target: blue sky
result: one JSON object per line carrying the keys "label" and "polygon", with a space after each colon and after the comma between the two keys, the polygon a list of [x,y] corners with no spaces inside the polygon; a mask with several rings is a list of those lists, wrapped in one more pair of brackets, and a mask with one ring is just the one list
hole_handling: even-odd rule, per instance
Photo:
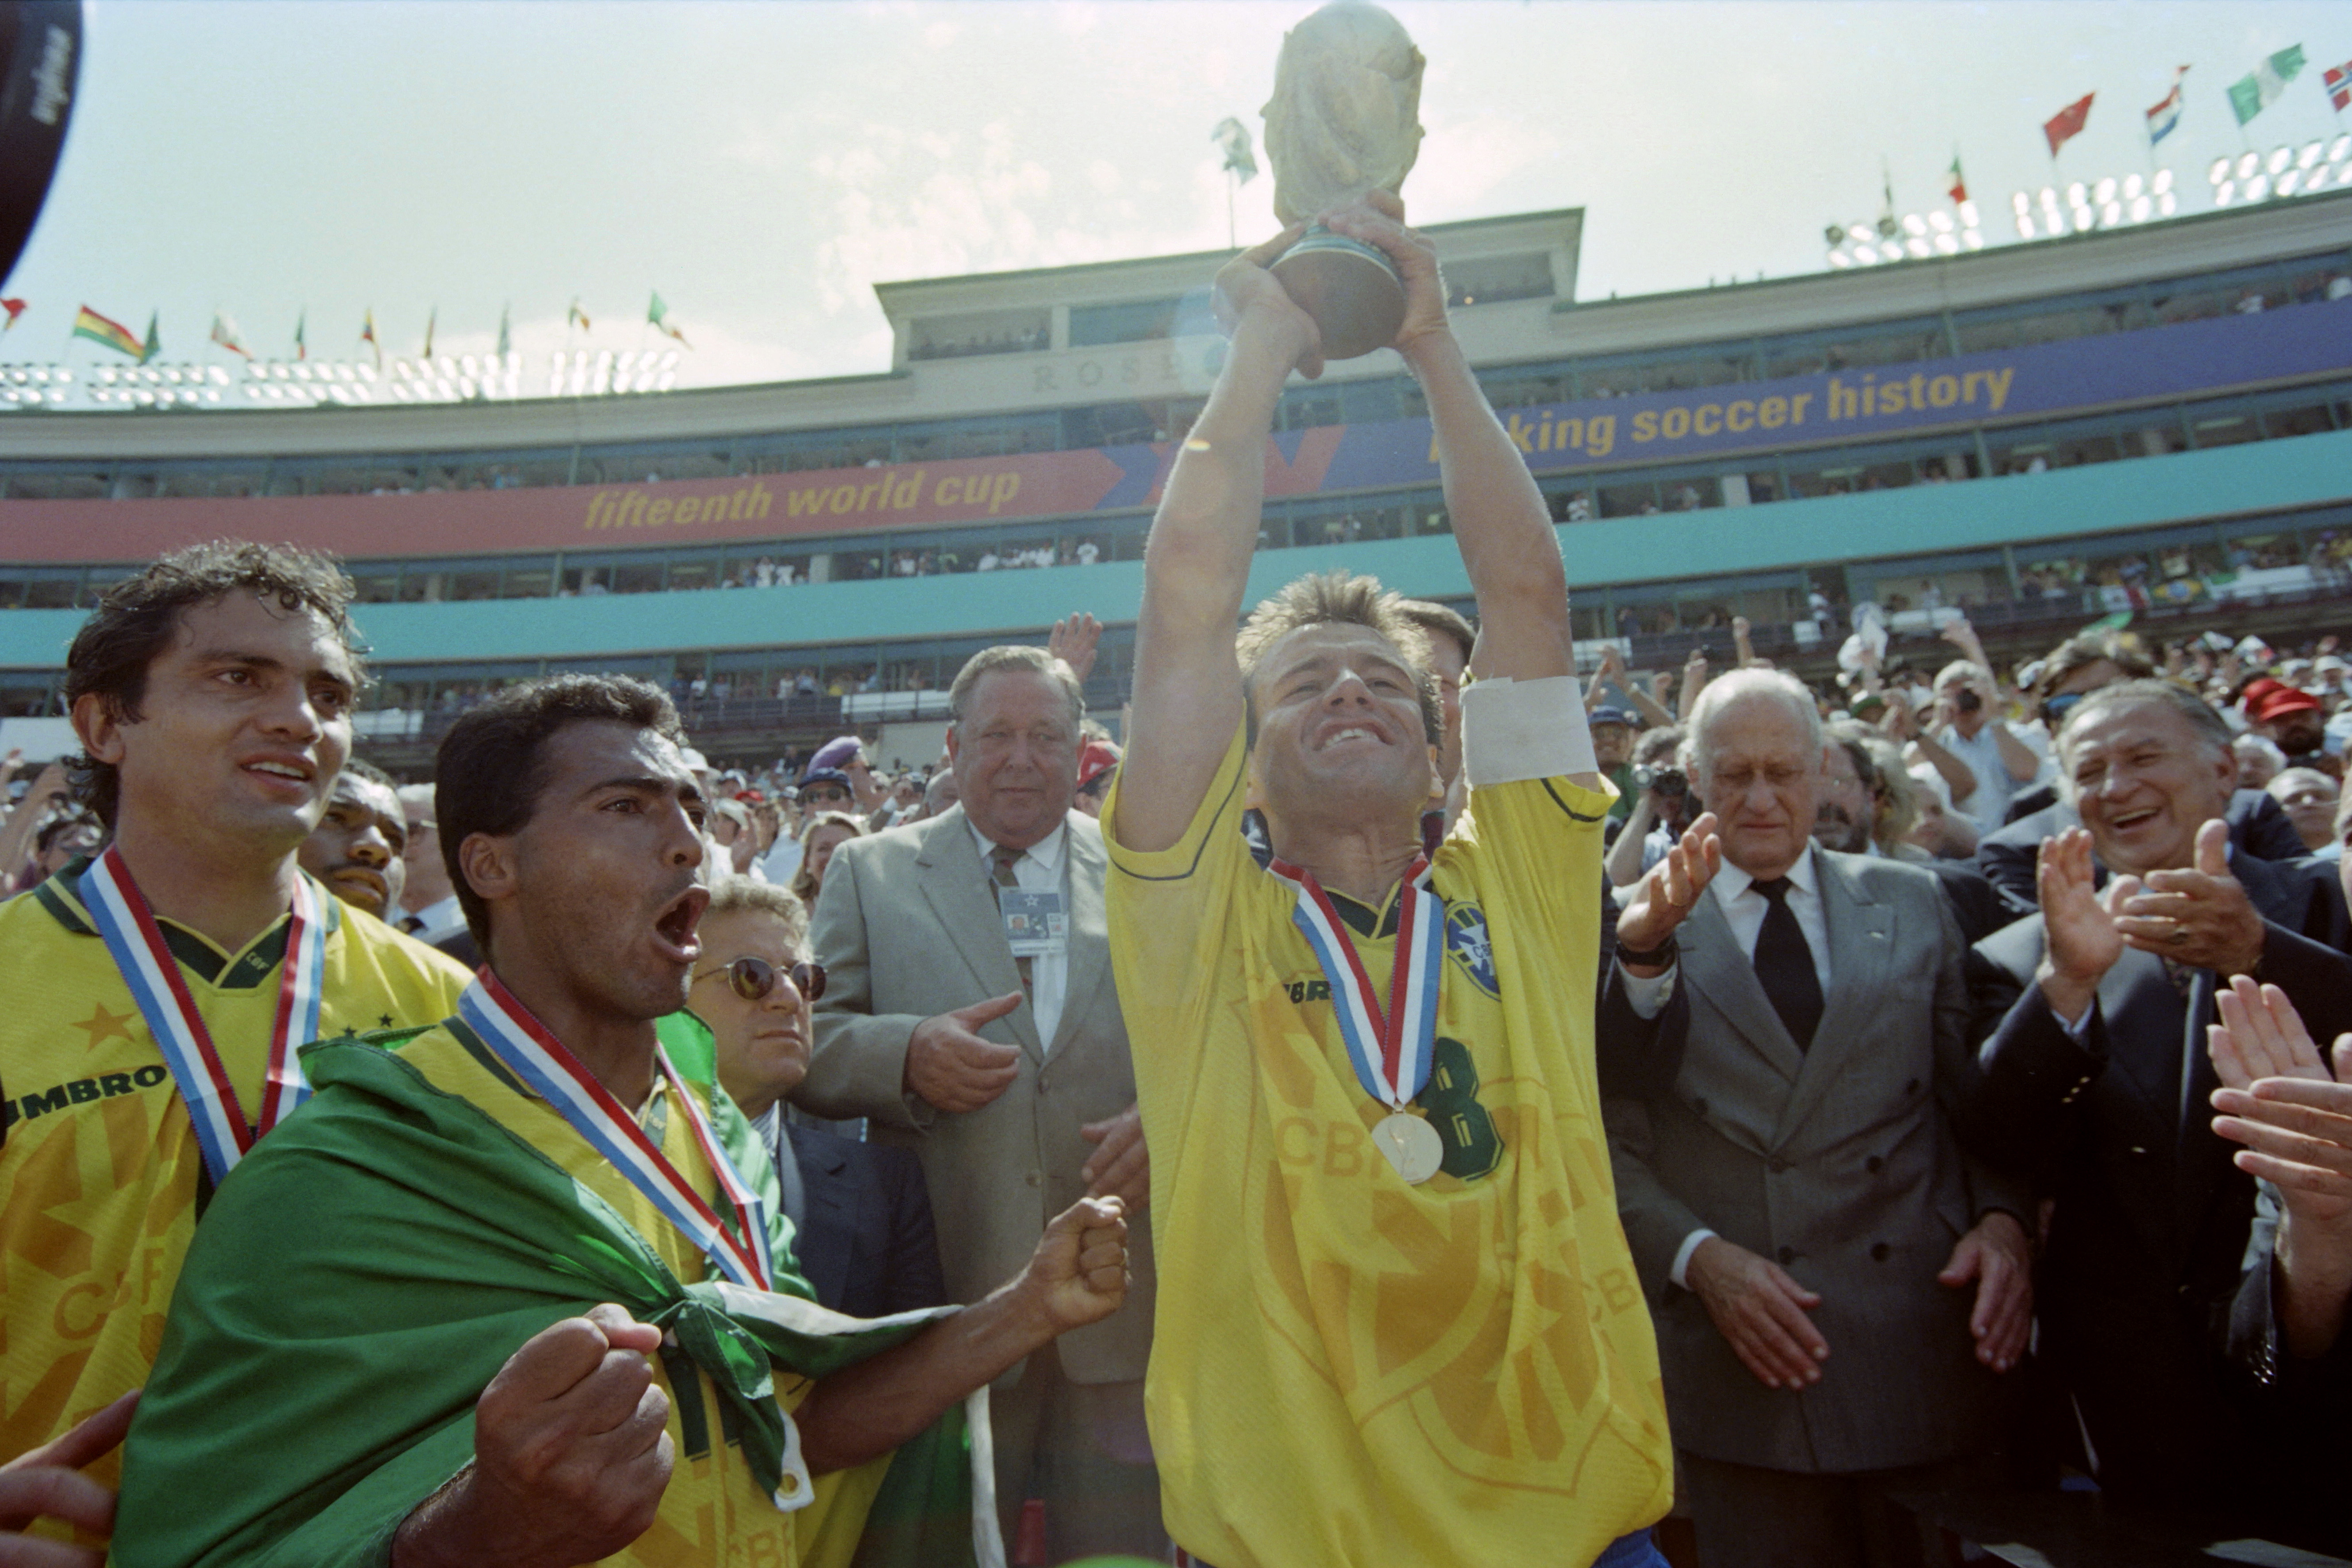
{"label": "blue sky", "polygon": [[[987,0],[477,3],[473,0],[95,0],[74,131],[47,210],[6,290],[32,302],[0,359],[98,358],[66,334],[81,302],[140,327],[160,310],[167,358],[232,361],[203,342],[215,309],[229,311],[257,351],[282,353],[305,307],[313,356],[356,354],[362,312],[373,308],[388,353],[415,353],[433,308],[442,352],[487,351],[510,303],[517,343],[534,364],[565,342],[564,308],[576,295],[594,320],[593,346],[640,348],[647,294],[657,289],[693,344],[680,373],[686,384],[793,379],[887,369],[889,337],[870,289],[877,281],[1214,248],[1226,241],[1226,195],[1209,131],[1229,113],[1258,131],[1282,32],[1311,7],[1255,0],[1045,4]],[[2189,213],[2210,205],[2203,171],[2216,154],[2336,133],[2318,73],[2352,55],[2352,5],[2084,0],[1597,3],[1444,1],[1391,5],[1428,56],[1423,155],[1403,193],[1413,218],[1433,222],[1577,205],[1588,209],[1580,295],[1590,299],[1822,269],[1824,223],[1875,216],[1884,158],[1904,210],[1934,208],[1956,144],[1992,243],[2010,243],[2009,193],[2051,179],[2040,123],[2087,90],[2098,93],[2087,129],[2063,153],[2066,178],[2149,170],[2141,114],[2189,64],[2186,119],[2166,146]],[[2223,92],[2263,57],[2301,43],[2312,63],[2242,140]],[[1271,231],[1269,178],[1240,191],[1243,239]]]}

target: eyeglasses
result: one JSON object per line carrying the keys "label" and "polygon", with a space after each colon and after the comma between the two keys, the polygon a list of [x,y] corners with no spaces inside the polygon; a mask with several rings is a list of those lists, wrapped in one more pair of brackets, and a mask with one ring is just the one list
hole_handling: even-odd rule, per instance
{"label": "eyeglasses", "polygon": [[852,799],[851,793],[836,786],[821,786],[802,791],[802,798],[804,803],[821,805],[847,805]]}
{"label": "eyeglasses", "polygon": [[795,962],[786,972],[756,956],[745,956],[695,976],[697,981],[724,973],[733,992],[747,1002],[757,1003],[769,997],[781,980],[788,980],[803,1000],[813,1002],[822,997],[826,987],[826,969],[813,961]]}

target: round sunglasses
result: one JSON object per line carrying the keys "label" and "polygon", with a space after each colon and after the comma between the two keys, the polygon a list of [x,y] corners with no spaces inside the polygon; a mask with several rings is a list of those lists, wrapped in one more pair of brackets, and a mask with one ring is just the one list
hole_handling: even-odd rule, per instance
{"label": "round sunglasses", "polygon": [[805,1001],[814,1002],[824,994],[827,973],[822,965],[811,961],[799,961],[782,971],[764,959],[747,955],[695,976],[698,980],[724,973],[732,990],[745,1001],[754,1003],[767,999],[782,980],[788,980]]}

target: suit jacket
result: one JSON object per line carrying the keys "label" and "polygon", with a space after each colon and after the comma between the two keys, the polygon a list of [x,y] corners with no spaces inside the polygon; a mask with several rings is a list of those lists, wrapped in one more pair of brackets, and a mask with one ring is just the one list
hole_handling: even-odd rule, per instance
{"label": "suit jacket", "polygon": [[[2208,1095],[2217,1084],[2204,1037],[2218,982],[2211,971],[2190,971],[2185,999],[2159,958],[2130,948],[2100,984],[2093,1016],[2080,1041],[2066,1032],[2033,983],[2047,941],[2038,915],[1979,942],[1970,961],[1981,1068],[1960,1114],[1962,1135],[1979,1154],[2034,1181],[2056,1201],[2037,1298],[2045,1350],[2073,1391],[2108,1489],[2175,1502],[2210,1490],[2225,1499],[2255,1480],[2242,1414],[2245,1380],[2222,1357],[2234,1304],[2252,1276],[2267,1285],[2267,1253],[2249,1269],[2256,1185],[2231,1163],[2233,1146],[2211,1132]],[[2352,1027],[2352,960],[2343,952],[2347,912],[2331,868],[2236,856],[2231,868],[2266,922],[2261,977],[2285,989],[2318,1040]],[[2243,1340],[2242,1354],[2259,1355],[2260,1339]]]}
{"label": "suit jacket", "polygon": [[[1811,1047],[1801,1052],[1779,1018],[1715,898],[1704,898],[1680,929],[1676,997],[1687,999],[1679,1026],[1671,1005],[1651,1026],[1688,1031],[1678,1073],[1666,1091],[1606,1102],[1620,1212],[1655,1317],[1671,1419],[1677,1445],[1711,1458],[1784,1470],[1836,1474],[1947,1459],[1989,1442],[2003,1393],[1999,1378],[1976,1361],[1968,1324],[1974,1291],[1936,1282],[1956,1242],[1991,1206],[2023,1212],[2026,1193],[1964,1159],[1944,1109],[1969,1069],[1962,944],[1947,899],[1930,873],[1901,862],[1815,850],[1833,977]],[[1686,1237],[1700,1226],[1780,1264],[1823,1300],[1811,1315],[1832,1350],[1821,1383],[1797,1394],[1766,1389],[1739,1361],[1696,1295],[1670,1283],[1671,1262]],[[1600,1027],[1627,1027],[1622,980],[1613,975]]]}
{"label": "suit jacket", "polygon": [[[1086,1194],[1082,1167],[1094,1150],[1078,1128],[1121,1113],[1137,1100],[1129,1047],[1110,968],[1103,892],[1107,859],[1098,825],[1079,812],[1068,816],[1066,873],[1070,930],[1065,1003],[1048,1051],[1028,1001],[981,1033],[1020,1049],[1016,1080],[988,1106],[969,1113],[943,1113],[902,1089],[909,1035],[923,1019],[1022,987],[994,900],[995,889],[959,805],[940,817],[844,843],[830,864],[814,916],[813,947],[828,972],[827,994],[815,1006],[813,1064],[793,1103],[823,1117],[870,1117],[876,1141],[910,1149],[919,1157],[931,1198],[950,1299],[971,1303],[1021,1271],[1049,1219]],[[1150,1353],[1154,1274],[1149,1228],[1137,1215],[1129,1236],[1132,1280],[1124,1306],[1109,1318],[1059,1339],[1060,1363],[1072,1381],[1086,1384],[1140,1380]]]}
{"label": "suit jacket", "polygon": [[780,1166],[787,1151],[800,1179],[803,1209],[793,1244],[796,1260],[821,1304],[856,1317],[871,1319],[948,1301],[930,1205],[919,1162],[905,1150],[854,1141],[819,1129],[793,1126],[779,1114],[776,1134],[790,1149],[771,1149]]}
{"label": "suit jacket", "polygon": [[[2039,907],[2035,874],[2039,846],[2043,838],[2081,824],[2078,814],[2061,801],[2021,816],[2013,816],[2009,825],[1979,840],[1976,862],[2015,915],[2033,913]],[[2277,802],[2263,790],[2235,790],[2225,815],[2235,852],[2273,861],[2294,860],[2309,853]],[[2103,883],[2105,874],[2103,867],[2096,874]]]}

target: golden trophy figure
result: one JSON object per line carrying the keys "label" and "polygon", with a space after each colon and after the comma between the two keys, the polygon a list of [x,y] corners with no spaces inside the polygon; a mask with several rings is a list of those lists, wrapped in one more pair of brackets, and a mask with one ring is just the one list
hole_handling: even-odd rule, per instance
{"label": "golden trophy figure", "polygon": [[[1286,36],[1278,60],[1274,96],[1265,108],[1266,153],[1276,171],[1275,210],[1285,226],[1297,223],[1380,189],[1396,195],[1415,161],[1423,132],[1417,116],[1423,58],[1401,25],[1383,9],[1359,0],[1339,0],[1315,12]],[[1406,298],[1399,275],[1380,251],[1317,226],[1273,264],[1272,271],[1293,299],[1318,322],[1326,360],[1355,358],[1391,342],[1402,321]]]}

